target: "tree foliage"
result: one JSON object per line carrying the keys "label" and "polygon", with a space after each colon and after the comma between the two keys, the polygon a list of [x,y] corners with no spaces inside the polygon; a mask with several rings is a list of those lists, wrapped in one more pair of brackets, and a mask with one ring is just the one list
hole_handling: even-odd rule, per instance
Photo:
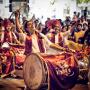
{"label": "tree foliage", "polygon": [[90,1],[90,0],[77,0],[77,2],[78,4],[83,3],[89,3]]}

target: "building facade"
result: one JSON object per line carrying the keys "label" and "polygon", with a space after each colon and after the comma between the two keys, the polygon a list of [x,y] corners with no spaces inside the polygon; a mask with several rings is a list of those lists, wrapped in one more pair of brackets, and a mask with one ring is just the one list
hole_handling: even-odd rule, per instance
{"label": "building facade", "polygon": [[84,3],[78,4],[78,8],[80,11],[82,16],[83,15],[86,13],[88,15],[86,15],[88,20],[89,18],[90,20],[90,2],[86,3]]}
{"label": "building facade", "polygon": [[[29,4],[30,10],[29,11],[28,18],[31,18],[33,15],[34,13],[37,19],[38,18],[42,19],[42,21],[44,21],[49,17],[50,18],[54,18],[55,20],[55,18],[64,20],[66,16],[74,17],[73,16],[73,12],[76,11],[77,11],[77,7],[76,0],[29,0]],[[8,18],[10,16],[11,12],[9,12],[9,0],[2,0],[2,3],[0,3],[0,8],[1,6],[0,11],[0,16],[4,18]],[[18,4],[18,1],[16,5],[13,5],[14,9],[16,6],[21,6]]]}

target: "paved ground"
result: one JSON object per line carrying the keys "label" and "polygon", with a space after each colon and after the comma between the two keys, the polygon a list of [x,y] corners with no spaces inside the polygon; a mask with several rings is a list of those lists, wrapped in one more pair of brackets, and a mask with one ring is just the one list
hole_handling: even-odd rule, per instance
{"label": "paved ground", "polygon": [[[0,90],[27,90],[23,87],[25,87],[25,84],[23,79],[19,79],[11,78],[10,77],[5,79],[0,79]],[[90,90],[88,87],[88,85],[76,84],[74,88],[70,89],[73,90]],[[22,75],[23,75],[21,70],[19,71],[17,71],[16,74],[22,77]],[[90,86],[90,85],[89,84],[89,86]]]}
{"label": "paved ground", "polygon": [[70,90],[89,90],[88,85],[84,85],[78,84],[76,85],[75,86],[73,89]]}
{"label": "paved ground", "polygon": [[[0,90],[24,90],[25,84],[23,79],[19,79],[15,78],[17,79],[9,77],[7,79],[7,77],[4,79],[0,79]],[[23,78],[23,74],[22,70],[17,70],[15,74],[18,76]]]}
{"label": "paved ground", "polygon": [[24,80],[22,79],[13,79],[7,78],[9,79],[0,79],[0,90],[24,90],[25,84],[24,85]]}
{"label": "paved ground", "polygon": [[[0,79],[0,90],[25,90],[25,89],[24,86],[25,88],[24,80],[22,79],[12,79],[8,78],[10,79]],[[73,89],[70,90],[89,90],[88,87],[88,85],[84,85],[78,84],[76,85],[75,86]]]}

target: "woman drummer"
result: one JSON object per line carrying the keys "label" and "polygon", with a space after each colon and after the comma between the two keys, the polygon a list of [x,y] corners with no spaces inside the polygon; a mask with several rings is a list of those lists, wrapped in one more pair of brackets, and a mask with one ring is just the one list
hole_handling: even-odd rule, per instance
{"label": "woman drummer", "polygon": [[[64,50],[64,48],[60,47],[60,46],[53,43],[49,41],[47,37],[43,34],[38,32],[38,30],[36,30],[34,22],[31,20],[29,21],[27,21],[25,25],[26,36],[25,43],[25,55],[28,55],[32,53],[45,53],[46,51],[46,46],[44,45],[48,44],[50,47],[61,50]],[[18,11],[15,16],[17,19],[17,21],[16,21],[18,25],[17,24],[18,28],[19,29],[20,29],[20,25],[21,26],[18,19]]]}

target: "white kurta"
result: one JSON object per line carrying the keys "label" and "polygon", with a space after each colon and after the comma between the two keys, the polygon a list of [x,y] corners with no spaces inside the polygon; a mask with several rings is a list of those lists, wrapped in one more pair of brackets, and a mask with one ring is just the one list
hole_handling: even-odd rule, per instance
{"label": "white kurta", "polygon": [[34,33],[32,36],[32,53],[36,53],[40,52],[37,40],[37,37]]}

